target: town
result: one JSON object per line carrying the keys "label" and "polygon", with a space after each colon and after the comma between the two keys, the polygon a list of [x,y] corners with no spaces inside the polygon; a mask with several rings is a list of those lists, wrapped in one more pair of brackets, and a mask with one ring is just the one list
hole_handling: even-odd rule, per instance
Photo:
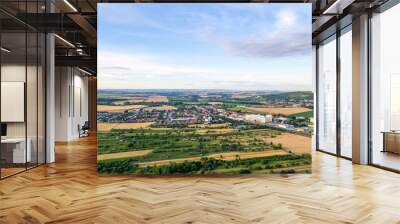
{"label": "town", "polygon": [[[297,132],[303,134],[311,134],[313,119],[311,110],[307,110],[303,112],[291,114],[285,113],[285,110],[290,109],[294,111],[297,109],[306,108],[313,104],[313,100],[308,98],[303,98],[296,93],[296,97],[292,97],[280,98],[275,96],[268,102],[269,106],[264,108],[259,106],[260,102],[255,102],[250,99],[255,99],[255,96],[244,96],[235,104],[229,101],[233,99],[225,97],[222,101],[221,96],[211,95],[209,100],[219,100],[222,102],[217,102],[205,100],[207,96],[202,95],[201,101],[196,102],[174,103],[174,99],[170,96],[171,100],[167,102],[149,102],[154,106],[142,107],[129,107],[129,105],[135,105],[146,104],[139,101],[124,103],[120,110],[114,111],[110,111],[98,110],[98,122],[115,123],[123,122],[126,123],[134,123],[153,122],[153,126],[181,126],[199,124],[220,124],[232,121],[244,122],[278,128],[292,132]],[[242,105],[249,105],[249,102],[255,103],[253,107],[247,107]],[[111,105],[116,105],[112,101]],[[246,98],[250,100],[244,101]],[[264,111],[260,110],[267,109]]]}

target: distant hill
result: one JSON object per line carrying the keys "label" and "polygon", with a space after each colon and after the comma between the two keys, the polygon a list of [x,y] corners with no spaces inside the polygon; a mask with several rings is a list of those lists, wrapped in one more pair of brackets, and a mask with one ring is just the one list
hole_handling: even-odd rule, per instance
{"label": "distant hill", "polygon": [[229,94],[236,93],[257,93],[261,95],[266,94],[274,94],[283,93],[282,91],[270,90],[245,90],[225,89],[98,89],[98,93],[104,94],[133,93],[147,93],[145,94],[152,93],[160,94],[181,93],[231,93]]}
{"label": "distant hill", "polygon": [[314,96],[313,92],[309,91],[298,91],[294,92],[287,92],[274,94],[266,95],[265,98],[267,101],[284,100],[311,100],[315,97]]}

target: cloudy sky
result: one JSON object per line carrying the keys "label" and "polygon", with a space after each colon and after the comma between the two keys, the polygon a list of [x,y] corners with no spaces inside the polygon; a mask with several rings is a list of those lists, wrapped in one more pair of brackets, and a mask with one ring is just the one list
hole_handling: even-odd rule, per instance
{"label": "cloudy sky", "polygon": [[98,82],[101,89],[217,89],[258,90],[311,90],[312,81],[311,40],[311,4],[254,4],[98,4]]}

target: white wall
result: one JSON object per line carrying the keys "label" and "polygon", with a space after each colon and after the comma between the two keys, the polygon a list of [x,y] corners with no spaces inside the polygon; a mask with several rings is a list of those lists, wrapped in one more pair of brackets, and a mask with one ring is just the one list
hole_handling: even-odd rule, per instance
{"label": "white wall", "polygon": [[80,75],[83,73],[79,73],[79,75],[75,75],[77,70],[75,70],[74,81],[74,96],[70,96],[74,99],[74,108],[72,108],[72,117],[71,124],[72,128],[71,132],[74,137],[79,137],[78,127],[77,129],[78,124],[82,126],[85,122],[86,121],[88,121],[88,78]]}
{"label": "white wall", "polygon": [[68,126],[69,109],[68,100],[69,102],[68,90],[70,83],[69,69],[66,67],[56,67],[55,70],[55,141],[68,141],[69,124]]}
{"label": "white wall", "polygon": [[82,75],[85,75],[75,68],[69,67],[56,67],[56,80],[55,84],[56,88],[55,95],[55,130],[56,128],[55,137],[55,141],[68,141],[79,138],[78,125],[83,125],[88,119],[88,78]]}

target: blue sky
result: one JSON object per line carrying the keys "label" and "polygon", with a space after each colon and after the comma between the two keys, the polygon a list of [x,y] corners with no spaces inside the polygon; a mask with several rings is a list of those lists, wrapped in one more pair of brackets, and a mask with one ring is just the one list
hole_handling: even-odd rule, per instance
{"label": "blue sky", "polygon": [[125,89],[129,88],[142,89],[226,89],[249,90],[284,90],[288,91],[312,89],[311,33],[311,4],[164,4],[104,4],[98,4],[98,76],[99,88]]}

